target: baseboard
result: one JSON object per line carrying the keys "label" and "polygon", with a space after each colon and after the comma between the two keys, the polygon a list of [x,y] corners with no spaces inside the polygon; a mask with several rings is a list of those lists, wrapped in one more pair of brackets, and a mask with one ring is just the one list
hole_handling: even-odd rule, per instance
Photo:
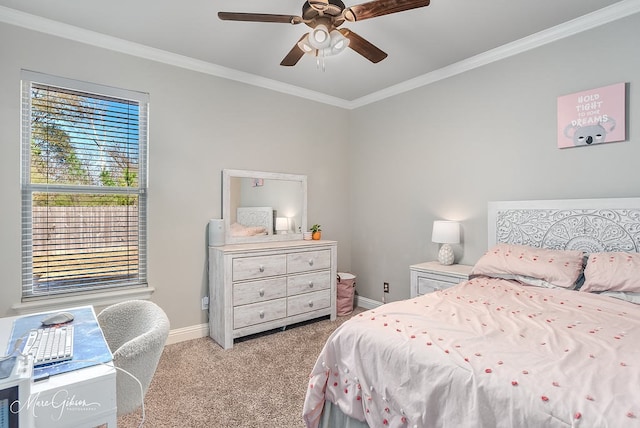
{"label": "baseboard", "polygon": [[[205,337],[209,335],[209,324],[205,323],[203,324],[197,325],[176,329],[170,330],[167,340],[166,345],[173,344],[189,340]],[[359,296],[355,296],[355,306],[361,307],[367,309],[373,309],[383,304],[378,301],[364,297]]]}
{"label": "baseboard", "polygon": [[197,325],[176,329],[170,330],[166,343],[166,345],[177,343],[198,338],[205,337],[209,335],[209,324],[205,323],[203,324]]}
{"label": "baseboard", "polygon": [[361,307],[367,309],[373,309],[382,305],[382,303],[378,301],[364,297],[360,296],[355,296],[355,306]]}

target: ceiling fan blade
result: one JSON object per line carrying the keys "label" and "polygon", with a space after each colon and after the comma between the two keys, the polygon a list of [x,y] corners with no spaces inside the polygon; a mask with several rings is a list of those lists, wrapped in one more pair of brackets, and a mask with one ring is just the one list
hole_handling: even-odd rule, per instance
{"label": "ceiling fan blade", "polygon": [[298,47],[298,43],[303,40],[306,35],[307,34],[303,34],[302,36],[290,51],[280,63],[281,66],[293,66],[297,64],[297,63],[302,57],[306,53]]}
{"label": "ceiling fan blade", "polygon": [[255,13],[225,12],[218,12],[218,17],[222,20],[233,21],[256,22],[264,22],[281,23],[298,24],[302,22],[302,18],[298,16],[292,15],[267,14]]}
{"label": "ceiling fan blade", "polygon": [[342,27],[339,31],[349,40],[349,47],[372,62],[377,63],[381,61],[387,57],[387,53],[381,50],[360,36],[350,30]]}
{"label": "ceiling fan blade", "polygon": [[363,20],[388,14],[390,14],[427,6],[430,4],[430,0],[376,0],[349,7],[344,10],[343,15],[346,20],[351,22]]}

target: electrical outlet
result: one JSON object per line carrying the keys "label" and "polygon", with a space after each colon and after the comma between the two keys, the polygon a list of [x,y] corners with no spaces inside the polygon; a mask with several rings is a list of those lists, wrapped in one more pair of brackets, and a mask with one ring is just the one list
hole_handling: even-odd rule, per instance
{"label": "electrical outlet", "polygon": [[383,292],[385,293],[389,293],[389,284],[388,282],[384,282],[383,285]]}
{"label": "electrical outlet", "polygon": [[202,298],[201,303],[202,310],[208,310],[209,304],[209,300],[208,296],[206,296]]}

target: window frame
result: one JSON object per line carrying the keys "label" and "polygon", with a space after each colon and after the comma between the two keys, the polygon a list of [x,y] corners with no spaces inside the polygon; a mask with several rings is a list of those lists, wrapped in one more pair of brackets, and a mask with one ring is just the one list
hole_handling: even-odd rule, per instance
{"label": "window frame", "polygon": [[[43,306],[36,301],[60,298],[71,300],[85,299],[88,294],[104,294],[145,297],[153,291],[147,283],[147,226],[148,162],[148,134],[149,94],[45,74],[26,70],[21,71],[21,164],[22,264],[21,299],[23,306]],[[137,186],[128,187],[47,183],[31,183],[31,147],[32,129],[31,116],[32,84],[43,85],[65,89],[95,97],[107,97],[138,104],[138,157]],[[86,285],[49,290],[45,292],[34,292],[33,269],[33,194],[42,193],[83,193],[99,195],[110,194],[125,194],[134,195],[138,198],[137,213],[137,233],[138,267],[136,280],[126,283],[118,282],[110,285],[100,281],[87,281]],[[104,300],[108,304],[114,300]]]}

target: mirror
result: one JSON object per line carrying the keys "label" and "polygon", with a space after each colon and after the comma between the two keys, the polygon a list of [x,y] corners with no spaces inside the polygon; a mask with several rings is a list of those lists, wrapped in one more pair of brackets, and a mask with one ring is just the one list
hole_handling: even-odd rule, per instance
{"label": "mirror", "polygon": [[293,240],[302,239],[302,232],[307,230],[307,177],[303,175],[224,169],[222,181],[223,187],[223,204],[222,209],[225,232],[225,244]]}

